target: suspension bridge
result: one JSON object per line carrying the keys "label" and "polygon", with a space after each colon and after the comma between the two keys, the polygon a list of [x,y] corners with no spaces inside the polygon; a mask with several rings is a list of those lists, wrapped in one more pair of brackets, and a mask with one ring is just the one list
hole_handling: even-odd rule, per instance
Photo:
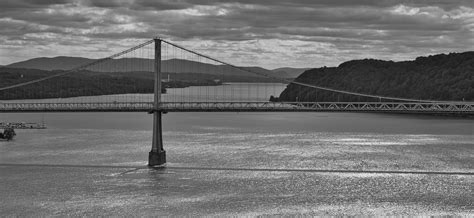
{"label": "suspension bridge", "polygon": [[[91,61],[69,70],[28,73],[16,72],[9,72],[10,80],[0,84],[0,107],[0,112],[146,112],[154,114],[154,124],[152,148],[149,158],[149,166],[165,164],[166,159],[162,141],[162,112],[254,112],[288,111],[301,112],[359,112],[445,114],[474,115],[474,102],[460,102],[425,100],[384,96],[354,92],[313,85],[280,76],[260,68],[237,66],[186,48],[163,39],[155,38],[136,46],[105,58]],[[334,101],[330,102],[308,101],[299,101],[308,89],[314,89],[326,92],[331,92],[339,96],[356,96],[362,101]],[[301,98],[297,97],[292,101],[270,101],[271,96],[279,96],[288,83],[300,89]]]}

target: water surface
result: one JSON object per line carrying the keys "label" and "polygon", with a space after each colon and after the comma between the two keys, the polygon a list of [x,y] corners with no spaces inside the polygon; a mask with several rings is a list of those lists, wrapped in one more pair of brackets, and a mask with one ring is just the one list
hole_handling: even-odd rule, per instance
{"label": "water surface", "polygon": [[[472,199],[474,176],[456,173],[474,173],[474,121],[459,118],[359,113],[202,113],[170,113],[163,115],[164,143],[168,161],[166,169],[150,169],[146,167],[152,134],[152,116],[145,113],[72,113],[0,114],[0,121],[46,122],[48,130],[17,130],[17,138],[11,142],[0,141],[0,191],[2,198],[0,209],[3,215],[35,216],[56,215],[62,216],[131,215],[263,215],[267,214],[314,215],[472,215],[474,208]],[[383,171],[454,172],[454,174],[418,174],[360,173],[360,171]],[[340,170],[350,170],[354,173],[341,173]],[[321,172],[316,170],[334,170],[334,172]]]}

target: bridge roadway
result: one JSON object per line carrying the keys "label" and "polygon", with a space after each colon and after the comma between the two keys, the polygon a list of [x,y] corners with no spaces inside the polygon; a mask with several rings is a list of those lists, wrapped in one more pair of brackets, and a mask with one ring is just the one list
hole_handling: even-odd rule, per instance
{"label": "bridge roadway", "polygon": [[[474,102],[440,102],[424,103],[402,102],[161,102],[159,111],[170,112],[365,112],[398,113],[415,113],[438,114],[445,114],[474,115]],[[4,102],[0,104],[0,112],[13,112],[17,113],[22,112],[149,112],[154,111],[153,102],[110,102],[106,103],[102,102],[88,103],[7,103]]]}

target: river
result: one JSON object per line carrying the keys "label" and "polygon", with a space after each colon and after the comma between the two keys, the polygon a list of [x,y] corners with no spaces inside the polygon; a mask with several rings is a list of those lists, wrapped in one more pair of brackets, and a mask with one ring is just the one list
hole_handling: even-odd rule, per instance
{"label": "river", "polygon": [[[163,116],[164,147],[167,153],[167,167],[163,169],[150,169],[146,167],[148,155],[151,145],[152,116],[145,113],[64,113],[0,114],[0,121],[46,122],[47,130],[17,130],[17,137],[12,142],[0,141],[0,190],[1,196],[0,209],[2,216],[83,216],[112,215],[130,216],[155,215],[231,215],[244,216],[285,214],[296,215],[471,215],[474,211],[472,186],[474,182],[474,120],[444,117],[358,113],[279,113],[275,112],[255,113],[168,113]],[[363,171],[394,171],[406,173],[372,173]],[[174,90],[176,94],[186,90]]]}

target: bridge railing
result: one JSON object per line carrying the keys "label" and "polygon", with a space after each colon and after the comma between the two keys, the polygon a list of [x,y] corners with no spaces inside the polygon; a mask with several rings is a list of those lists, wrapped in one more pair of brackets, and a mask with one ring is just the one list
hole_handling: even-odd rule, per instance
{"label": "bridge railing", "polygon": [[[448,103],[444,102],[422,103],[416,103],[410,102],[406,103],[400,102],[237,102],[218,101],[214,102],[161,102],[159,110],[163,111],[178,112],[225,111],[310,111],[316,112],[321,111],[372,112],[429,113],[451,113],[474,114],[474,103],[470,102],[458,102]],[[153,103],[149,102],[92,102],[90,103],[0,103],[0,112],[84,112],[105,111],[112,112],[116,111],[131,112],[137,112],[150,111],[154,110]]]}

